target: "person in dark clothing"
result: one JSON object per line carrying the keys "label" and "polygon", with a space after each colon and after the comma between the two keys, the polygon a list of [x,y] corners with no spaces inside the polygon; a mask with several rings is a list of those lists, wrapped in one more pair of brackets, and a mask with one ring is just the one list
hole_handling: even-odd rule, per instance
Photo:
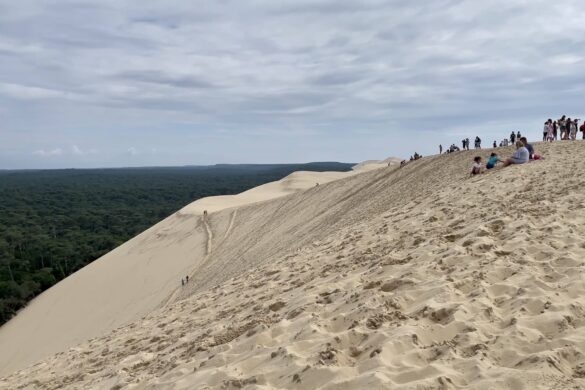
{"label": "person in dark clothing", "polygon": [[493,148],[496,148],[497,146],[497,144],[495,140],[494,140],[493,144]]}
{"label": "person in dark clothing", "polygon": [[512,131],[511,135],[510,136],[510,142],[513,146],[515,144],[516,136],[514,132]]}
{"label": "person in dark clothing", "polygon": [[532,160],[534,159],[534,149],[532,145],[527,142],[527,138],[525,137],[521,137],[519,140],[523,142],[525,148],[528,150],[529,154],[529,159]]}

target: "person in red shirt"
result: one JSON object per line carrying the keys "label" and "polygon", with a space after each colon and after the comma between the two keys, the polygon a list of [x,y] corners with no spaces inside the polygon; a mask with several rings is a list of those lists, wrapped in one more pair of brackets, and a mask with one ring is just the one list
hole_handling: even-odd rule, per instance
{"label": "person in red shirt", "polygon": [[581,131],[583,135],[582,134],[582,139],[584,139],[585,141],[585,121],[580,127],[580,131]]}

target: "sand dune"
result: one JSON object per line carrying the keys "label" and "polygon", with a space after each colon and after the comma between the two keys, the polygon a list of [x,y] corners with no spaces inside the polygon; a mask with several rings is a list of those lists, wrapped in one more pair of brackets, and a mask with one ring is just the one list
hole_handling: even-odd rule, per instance
{"label": "sand dune", "polygon": [[126,389],[275,389],[286,388],[309,389],[585,389],[585,286],[583,282],[585,247],[584,143],[559,143],[537,146],[546,160],[498,170],[470,179],[467,174],[474,151],[424,158],[401,168],[380,169],[355,175],[272,200],[219,211],[208,216],[211,252],[195,267],[190,285],[171,296],[164,306],[140,319],[0,380],[0,387]]}
{"label": "sand dune", "polygon": [[344,172],[296,172],[279,181],[263,185],[238,195],[211,197],[198,200],[64,280],[35,299],[12,320],[0,328],[0,376],[33,363],[44,357],[64,350],[90,338],[98,336],[127,323],[138,320],[168,300],[170,295],[179,287],[181,278],[191,273],[204,262],[214,240],[206,220],[202,218],[203,210],[211,212],[284,196],[327,182],[356,174],[356,171]]}

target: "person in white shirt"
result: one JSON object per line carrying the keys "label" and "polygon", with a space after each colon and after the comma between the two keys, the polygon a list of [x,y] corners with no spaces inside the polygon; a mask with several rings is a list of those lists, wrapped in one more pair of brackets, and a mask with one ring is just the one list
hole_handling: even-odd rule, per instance
{"label": "person in white shirt", "polygon": [[474,175],[481,174],[483,169],[482,170],[482,166],[481,162],[482,160],[480,156],[478,156],[474,158],[474,162],[470,175]]}

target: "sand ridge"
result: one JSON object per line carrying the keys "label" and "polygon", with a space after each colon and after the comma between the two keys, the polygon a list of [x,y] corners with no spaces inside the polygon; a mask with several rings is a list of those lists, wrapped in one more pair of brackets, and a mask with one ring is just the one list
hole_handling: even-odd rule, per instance
{"label": "sand ridge", "polygon": [[[215,246],[220,244],[220,234],[214,236],[214,228],[218,227],[229,230],[231,211],[212,217],[212,211],[264,201],[292,194],[315,186],[316,179],[323,183],[357,174],[356,170],[350,172],[296,172],[277,182],[267,184],[234,196],[213,197],[199,200],[177,212],[59,283],[36,298],[14,318],[0,328],[0,376],[33,363],[44,357],[62,351],[88,339],[108,332],[122,325],[138,320],[180,294],[181,278],[192,273],[208,260]],[[202,217],[204,209],[209,209],[209,216]],[[214,220],[211,227],[210,218]]]}
{"label": "sand ridge", "polygon": [[[202,278],[189,293],[137,322],[119,328],[108,334],[88,341],[0,381],[0,387],[128,389],[275,389],[286,388],[309,389],[576,389],[585,388],[585,285],[583,281],[585,250],[585,196],[582,183],[585,149],[582,143],[557,143],[550,145],[535,144],[547,160],[498,170],[471,178],[466,175],[475,151],[425,158],[398,169],[372,171],[283,198],[239,208],[233,225],[231,209],[210,215],[209,223],[217,243],[228,230],[230,239],[214,247],[207,264],[199,269]],[[500,149],[503,155],[513,150]]]}

